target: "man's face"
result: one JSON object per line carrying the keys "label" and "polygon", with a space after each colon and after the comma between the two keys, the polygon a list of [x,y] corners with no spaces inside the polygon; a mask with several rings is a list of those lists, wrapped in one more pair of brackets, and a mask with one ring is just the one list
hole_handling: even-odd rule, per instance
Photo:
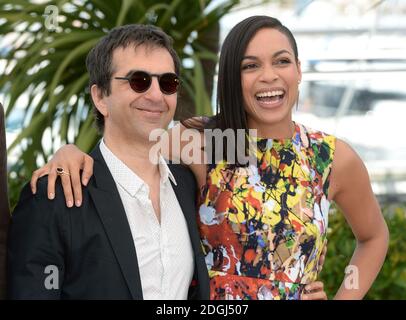
{"label": "man's face", "polygon": [[128,140],[135,139],[147,142],[151,131],[159,128],[166,129],[173,117],[175,112],[177,100],[177,94],[164,94],[160,89],[157,77],[152,77],[152,83],[148,90],[142,93],[139,93],[132,90],[128,81],[124,80],[115,79],[115,77],[126,77],[134,71],[143,71],[153,74],[174,73],[175,69],[172,57],[168,51],[164,48],[141,45],[136,48],[133,45],[125,48],[118,48],[113,52],[112,67],[111,94],[101,99],[103,112],[101,111],[105,118],[105,129],[104,134],[112,136],[118,139],[123,139]]}

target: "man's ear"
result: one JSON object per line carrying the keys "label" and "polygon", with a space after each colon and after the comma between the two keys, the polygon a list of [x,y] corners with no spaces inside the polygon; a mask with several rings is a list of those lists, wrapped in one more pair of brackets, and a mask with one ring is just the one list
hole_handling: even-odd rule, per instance
{"label": "man's ear", "polygon": [[102,91],[97,85],[93,84],[91,87],[91,96],[95,106],[102,115],[106,117],[108,114],[108,110],[107,105],[105,101],[105,96]]}

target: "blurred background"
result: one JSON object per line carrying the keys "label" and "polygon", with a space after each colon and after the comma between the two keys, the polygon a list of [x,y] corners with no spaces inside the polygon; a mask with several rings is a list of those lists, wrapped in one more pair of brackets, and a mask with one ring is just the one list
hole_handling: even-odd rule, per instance
{"label": "blurred background", "polygon": [[[183,65],[182,86],[176,119],[197,115],[211,115],[214,109],[218,51],[225,36],[236,23],[251,15],[269,15],[277,18],[291,30],[296,37],[303,72],[298,109],[294,114],[295,120],[309,126],[335,135],[349,142],[363,159],[369,172],[374,191],[379,200],[391,233],[390,249],[384,266],[377,280],[368,294],[367,299],[406,299],[406,135],[403,131],[406,119],[406,0],[288,0],[284,1],[226,0],[122,0],[118,1],[82,0],[44,1],[38,0],[0,0],[0,100],[6,111],[6,137],[8,148],[9,191],[11,206],[15,205],[20,191],[35,169],[46,161],[61,144],[75,143],[84,151],[90,151],[99,138],[93,123],[90,98],[86,88],[88,79],[84,63],[87,52],[107,31],[116,26],[129,23],[151,23],[159,26],[172,36]],[[353,236],[338,208],[333,208],[330,221],[328,255],[321,276],[331,299],[344,277],[344,269],[355,246]]]}

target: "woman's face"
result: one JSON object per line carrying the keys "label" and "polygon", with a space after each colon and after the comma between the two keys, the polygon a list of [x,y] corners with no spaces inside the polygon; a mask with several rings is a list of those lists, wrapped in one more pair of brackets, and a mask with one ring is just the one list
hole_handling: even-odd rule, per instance
{"label": "woman's face", "polygon": [[290,44],[288,38],[278,30],[269,28],[265,28],[259,30],[250,41],[247,48],[241,64],[241,80],[244,104],[247,115],[249,128],[258,129],[258,136],[276,135],[274,134],[290,137],[291,129],[291,111],[298,97],[298,84],[301,79],[301,74],[300,63],[296,61],[293,49]]}

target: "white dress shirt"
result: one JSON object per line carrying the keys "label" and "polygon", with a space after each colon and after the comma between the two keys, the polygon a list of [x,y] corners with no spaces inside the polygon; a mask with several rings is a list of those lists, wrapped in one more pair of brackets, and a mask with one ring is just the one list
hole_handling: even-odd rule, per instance
{"label": "white dress shirt", "polygon": [[149,186],[109,150],[102,139],[100,145],[100,150],[117,186],[128,220],[136,250],[144,299],[151,299],[158,300],[165,299],[172,300],[187,299],[188,290],[193,276],[194,266],[193,252],[185,218],[179,204],[169,179],[176,185],[176,182],[167,164],[160,154],[159,159],[160,187],[160,201],[161,225],[155,214],[152,203],[149,197]]}

